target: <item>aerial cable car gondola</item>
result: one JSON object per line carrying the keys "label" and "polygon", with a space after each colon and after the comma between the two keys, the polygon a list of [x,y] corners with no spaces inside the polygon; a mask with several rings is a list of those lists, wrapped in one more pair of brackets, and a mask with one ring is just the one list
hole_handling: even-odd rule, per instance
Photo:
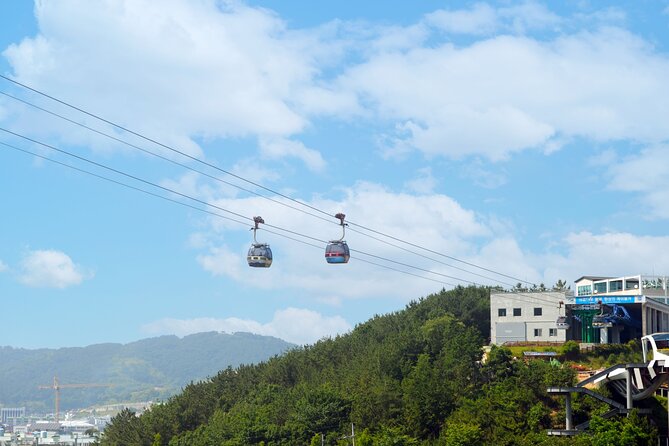
{"label": "aerial cable car gondola", "polygon": [[604,313],[605,307],[600,300],[599,302],[600,308],[600,313],[593,316],[592,321],[592,327],[599,328],[609,328],[613,326],[611,319],[612,313]]}
{"label": "aerial cable car gondola", "polygon": [[331,264],[335,264],[348,263],[350,257],[350,253],[348,245],[344,240],[346,223],[344,224],[345,214],[341,213],[337,213],[334,217],[340,220],[340,224],[342,227],[342,237],[337,240],[333,240],[328,243],[325,252],[326,261]]}
{"label": "aerial cable car gondola", "polygon": [[[569,317],[565,315],[560,315],[557,317],[556,324],[557,328],[560,329],[566,330],[570,328],[570,324]],[[564,302],[563,301],[559,301],[559,312],[562,307]],[[566,307],[565,309],[565,314],[566,312]]]}
{"label": "aerial cable car gondola", "polygon": [[262,217],[253,217],[254,222],[254,226],[252,229],[254,242],[248,250],[247,260],[250,267],[269,268],[272,263],[272,252],[268,244],[258,243],[256,237],[256,232],[260,223],[265,223]]}

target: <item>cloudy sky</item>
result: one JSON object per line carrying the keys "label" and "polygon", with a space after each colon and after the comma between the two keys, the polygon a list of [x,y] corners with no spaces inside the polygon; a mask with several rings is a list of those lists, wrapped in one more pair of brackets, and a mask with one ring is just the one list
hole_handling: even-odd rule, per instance
{"label": "cloudy sky", "polygon": [[[200,331],[249,331],[303,344],[344,332],[373,315],[401,309],[408,301],[457,284],[479,283],[507,286],[520,280],[551,285],[560,278],[570,282],[582,275],[669,274],[669,81],[669,2],[633,1],[614,3],[579,1],[553,2],[320,2],[316,10],[310,2],[258,1],[41,0],[0,3],[0,74],[79,108],[73,108],[0,78],[0,298],[2,305],[1,344],[33,348],[129,341],[164,334],[184,335]],[[249,269],[244,256],[252,239],[250,218],[259,215],[274,229],[258,231],[258,240],[270,243],[276,260],[269,270]],[[348,265],[326,265],[322,242],[342,236],[333,214],[343,211],[351,223],[345,237],[354,253]]]}

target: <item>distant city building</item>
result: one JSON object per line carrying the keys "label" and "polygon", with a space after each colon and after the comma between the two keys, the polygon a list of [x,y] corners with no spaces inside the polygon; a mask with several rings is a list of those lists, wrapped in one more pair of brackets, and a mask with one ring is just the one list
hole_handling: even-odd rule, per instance
{"label": "distant city building", "polygon": [[83,433],[90,429],[97,429],[96,425],[83,420],[65,420],[60,423],[62,428],[64,432],[78,432]]}
{"label": "distant city building", "polygon": [[[499,345],[509,342],[550,341],[563,342],[567,340],[575,340],[582,343],[624,343],[648,334],[669,330],[669,292],[666,276],[645,275],[619,277],[583,276],[576,280],[573,292],[515,292],[491,294],[491,343]],[[558,327],[558,316],[562,318]]]}
{"label": "distant city building", "polygon": [[13,421],[17,419],[24,419],[26,412],[25,407],[21,407],[17,408],[0,408],[0,421],[4,424],[14,424]]}
{"label": "distant city building", "polygon": [[37,421],[26,426],[26,432],[45,432],[57,433],[62,431],[61,423],[48,421]]}

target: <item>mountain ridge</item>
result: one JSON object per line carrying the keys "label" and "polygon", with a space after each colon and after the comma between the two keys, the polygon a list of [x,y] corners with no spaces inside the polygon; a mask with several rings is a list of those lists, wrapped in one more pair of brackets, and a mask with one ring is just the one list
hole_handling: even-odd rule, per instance
{"label": "mountain ridge", "polygon": [[35,349],[6,346],[0,348],[0,406],[25,406],[35,411],[48,412],[53,410],[53,390],[41,390],[37,387],[52,385],[54,376],[58,377],[61,385],[70,384],[110,384],[110,387],[90,388],[70,388],[61,390],[61,410],[86,407],[97,404],[111,404],[123,401],[143,401],[167,398],[189,383],[204,379],[225,368],[261,362],[295,347],[295,345],[274,337],[257,335],[246,332],[229,333],[211,331],[191,334],[181,337],[174,335],[163,335],[125,343],[102,343],[79,347],[41,348]]}

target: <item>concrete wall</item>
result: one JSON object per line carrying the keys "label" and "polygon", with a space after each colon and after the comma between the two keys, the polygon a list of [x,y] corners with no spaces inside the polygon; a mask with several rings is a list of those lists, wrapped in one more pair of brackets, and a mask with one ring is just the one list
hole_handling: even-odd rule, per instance
{"label": "concrete wall", "polygon": [[[564,342],[566,338],[566,331],[557,329],[556,320],[559,315],[564,315],[564,307],[559,311],[558,303],[565,300],[565,292],[526,292],[522,293],[491,293],[491,344],[501,345],[505,342],[513,341]],[[541,315],[534,316],[534,308],[541,308]],[[506,316],[499,316],[499,309],[506,309]],[[514,316],[514,309],[520,310],[520,316]]]}

